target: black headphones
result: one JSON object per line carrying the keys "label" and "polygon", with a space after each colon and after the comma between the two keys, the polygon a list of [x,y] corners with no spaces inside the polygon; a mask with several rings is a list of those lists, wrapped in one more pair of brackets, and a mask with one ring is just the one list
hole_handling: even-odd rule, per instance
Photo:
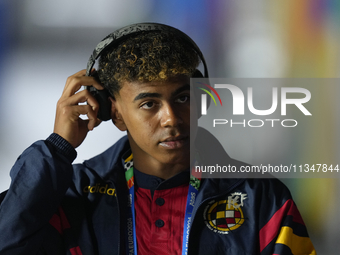
{"label": "black headphones", "polygon": [[[198,77],[208,78],[208,71],[207,67],[206,62],[202,53],[199,48],[193,40],[187,35],[181,31],[173,27],[167,25],[156,23],[138,23],[136,24],[129,25],[115,31],[104,38],[95,48],[91,56],[88,61],[87,66],[86,75],[91,77],[91,71],[96,61],[106,49],[110,47],[117,46],[124,40],[128,38],[136,35],[141,32],[164,31],[170,32],[174,34],[179,37],[193,49],[198,55],[202,62],[204,69],[204,75],[197,69],[193,76]],[[91,93],[95,97],[99,104],[98,118],[104,121],[111,120],[111,101],[109,100],[110,94],[106,89],[102,90],[98,90],[91,86],[87,86],[87,88]]]}

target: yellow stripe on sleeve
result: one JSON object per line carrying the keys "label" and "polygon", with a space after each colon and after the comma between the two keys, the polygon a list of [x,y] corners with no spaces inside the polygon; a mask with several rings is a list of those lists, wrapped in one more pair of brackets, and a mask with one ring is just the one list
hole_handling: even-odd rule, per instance
{"label": "yellow stripe on sleeve", "polygon": [[298,255],[302,254],[307,255],[307,254],[312,255],[316,255],[316,252],[312,243],[309,237],[301,237],[294,234],[292,228],[285,226],[281,228],[280,233],[277,239],[276,243],[285,245],[289,247],[294,255]]}

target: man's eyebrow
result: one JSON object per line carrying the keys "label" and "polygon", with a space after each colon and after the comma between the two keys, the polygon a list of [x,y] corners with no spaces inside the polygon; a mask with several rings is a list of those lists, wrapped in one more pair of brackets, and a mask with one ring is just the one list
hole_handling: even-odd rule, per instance
{"label": "man's eyebrow", "polygon": [[179,88],[171,94],[173,95],[171,96],[174,96],[184,91],[189,90],[190,92],[190,85],[189,84],[185,84],[185,85]]}
{"label": "man's eyebrow", "polygon": [[161,96],[161,94],[157,93],[141,93],[139,94],[135,97],[133,101],[136,101],[144,98],[153,97],[160,98]]}
{"label": "man's eyebrow", "polygon": [[[153,98],[151,97],[157,98],[161,98],[162,95],[158,93],[140,93],[135,97],[133,101],[135,101],[146,98]],[[185,84],[185,85],[179,88],[170,95],[174,96],[184,91],[189,90],[190,90],[190,86],[189,84]]]}

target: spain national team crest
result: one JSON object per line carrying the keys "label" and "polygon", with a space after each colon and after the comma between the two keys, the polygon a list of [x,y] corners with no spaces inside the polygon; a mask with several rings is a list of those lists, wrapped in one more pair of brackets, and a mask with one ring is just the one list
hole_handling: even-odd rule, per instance
{"label": "spain national team crest", "polygon": [[244,204],[244,200],[247,198],[247,194],[245,194],[240,192],[236,192],[229,195],[227,200],[220,200],[218,201],[214,200],[210,202],[207,206],[204,211],[204,218],[206,226],[211,230],[217,233],[222,234],[227,234],[232,231],[240,227],[244,223],[245,219],[244,214],[241,208]]}

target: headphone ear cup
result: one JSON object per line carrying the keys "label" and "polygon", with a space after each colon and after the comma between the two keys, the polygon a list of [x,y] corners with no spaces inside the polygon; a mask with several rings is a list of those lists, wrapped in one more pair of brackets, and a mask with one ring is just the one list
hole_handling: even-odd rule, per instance
{"label": "headphone ear cup", "polygon": [[87,86],[87,88],[95,99],[96,99],[99,105],[99,107],[97,117],[98,118],[103,121],[107,121],[111,119],[111,103],[110,98],[109,100],[110,95],[106,89],[102,90],[97,90],[95,87],[91,86]]}
{"label": "headphone ear cup", "polygon": [[[86,86],[86,88],[98,102],[99,106],[97,117],[98,118],[103,121],[107,121],[111,119],[111,102],[109,98],[111,96],[107,89],[99,90],[98,91],[95,87],[91,86]],[[91,74],[96,80],[100,82],[97,72],[95,72]]]}

